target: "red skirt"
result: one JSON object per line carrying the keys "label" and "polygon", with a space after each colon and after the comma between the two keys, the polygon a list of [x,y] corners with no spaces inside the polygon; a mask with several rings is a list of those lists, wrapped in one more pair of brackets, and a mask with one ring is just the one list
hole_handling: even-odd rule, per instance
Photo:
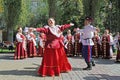
{"label": "red skirt", "polygon": [[43,56],[42,63],[39,69],[38,70],[38,75],[45,76],[51,76],[60,75],[60,72],[67,72],[71,70],[71,66],[68,61],[65,53],[64,48],[54,49],[49,48],[45,48],[44,55]]}
{"label": "red skirt", "polygon": [[62,47],[58,50],[59,54],[59,58],[60,56],[59,60],[60,70],[60,72],[67,72],[72,70],[70,69],[72,69],[70,64],[67,58],[67,56],[65,52],[64,47]]}
{"label": "red skirt", "polygon": [[17,60],[15,59],[20,59],[27,58],[27,53],[24,49],[23,47],[23,43],[19,43],[21,42],[17,43],[16,48],[14,55],[14,59]]}
{"label": "red skirt", "polygon": [[116,61],[119,61],[120,59],[120,50],[118,50],[117,53],[116,57]]}
{"label": "red skirt", "polygon": [[33,57],[37,55],[36,51],[36,47],[34,45],[33,41],[29,41],[27,46],[28,50],[27,48],[28,55],[29,57]]}
{"label": "red skirt", "polygon": [[82,52],[82,47],[81,43],[78,42],[80,41],[75,41],[74,46],[74,55],[80,55],[80,52]]}
{"label": "red skirt", "polygon": [[102,55],[100,47],[100,45],[98,43],[92,47],[92,57],[98,57]]}
{"label": "red skirt", "polygon": [[110,58],[110,47],[109,43],[103,44],[102,42],[102,54],[103,58]]}
{"label": "red skirt", "polygon": [[65,49],[67,56],[73,56],[74,54],[73,55],[74,47],[73,45],[70,41],[67,45],[67,49]]}
{"label": "red skirt", "polygon": [[43,48],[40,46],[39,45],[38,52],[38,56],[43,56],[44,50],[44,48]]}

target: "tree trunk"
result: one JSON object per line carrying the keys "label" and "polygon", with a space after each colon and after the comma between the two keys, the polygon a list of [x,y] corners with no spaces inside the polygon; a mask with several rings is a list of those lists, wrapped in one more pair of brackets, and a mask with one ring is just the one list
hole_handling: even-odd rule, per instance
{"label": "tree trunk", "polygon": [[[7,27],[7,41],[13,42],[13,23],[11,18],[8,18]],[[8,13],[9,17],[10,15],[9,14],[11,13]],[[10,12],[10,10],[7,11]]]}
{"label": "tree trunk", "polygon": [[7,41],[13,42],[13,34],[14,26],[16,25],[19,18],[19,17],[21,10],[21,0],[16,0],[18,1],[14,0],[4,0],[4,4],[5,12],[4,10],[6,20],[7,34],[8,35],[4,37],[7,37]]}
{"label": "tree trunk", "polygon": [[84,7],[84,16],[91,16],[94,20],[94,22],[92,23],[96,24],[95,18],[97,17],[97,12],[98,14],[100,7],[99,9],[100,4],[99,6],[99,1],[97,0],[85,0],[83,1]]}
{"label": "tree trunk", "polygon": [[13,8],[12,10],[13,6],[14,5],[9,4],[11,5],[7,5],[9,6],[7,10],[8,10],[7,13],[8,11],[7,15],[8,13],[7,24],[7,41],[13,42],[13,31],[14,19],[15,19],[13,15]]}
{"label": "tree trunk", "polygon": [[49,17],[51,17],[55,18],[56,14],[55,16],[56,10],[56,0],[48,0],[49,10]]}
{"label": "tree trunk", "polygon": [[7,40],[11,42],[13,42],[13,27],[10,28],[9,26],[7,29]]}

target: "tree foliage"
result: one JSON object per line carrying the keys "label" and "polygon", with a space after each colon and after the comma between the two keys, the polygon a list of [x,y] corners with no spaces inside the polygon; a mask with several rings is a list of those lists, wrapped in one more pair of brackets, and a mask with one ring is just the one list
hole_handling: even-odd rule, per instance
{"label": "tree foliage", "polygon": [[54,17],[55,19],[56,13],[56,1],[58,0],[48,0],[49,10],[49,17]]}
{"label": "tree foliage", "polygon": [[19,18],[19,17],[21,10],[21,0],[4,0],[4,12],[5,18],[7,29],[7,34],[8,38],[7,36],[8,41],[11,41],[12,43],[13,39],[13,31],[14,27],[16,24]]}
{"label": "tree foliage", "polygon": [[[86,16],[90,16],[93,17],[94,21],[92,25],[97,26],[101,29],[102,33],[106,28],[111,30],[113,32],[120,31],[120,0],[0,0],[0,24],[6,26],[6,27],[8,34],[8,40],[11,41],[13,40],[13,31],[20,25],[24,27],[26,26],[35,27],[39,27],[44,25],[47,24],[47,19],[50,17],[54,17],[56,20],[56,24],[63,24],[72,22],[76,25],[70,29],[72,30],[77,27],[81,28],[84,26],[83,23],[84,19]],[[109,8],[110,3],[112,3],[112,8]]]}
{"label": "tree foliage", "polygon": [[16,26],[19,25],[23,26],[24,27],[30,25],[30,20],[32,16],[31,17],[32,14],[30,12],[30,5],[31,1],[30,3],[31,0],[21,0],[21,7],[20,11],[21,11],[19,15],[18,21]]}
{"label": "tree foliage", "polygon": [[83,14],[83,9],[82,0],[68,0],[70,1],[66,0],[63,0],[62,4],[60,5],[62,8],[60,20],[62,20],[59,22],[64,23],[68,23],[73,22],[75,25],[75,27],[80,27],[81,26],[80,21]]}
{"label": "tree foliage", "polygon": [[47,24],[47,20],[49,16],[49,9],[48,0],[38,0],[38,4],[36,10],[34,14],[34,19],[33,23],[35,27],[40,27],[46,24]]}
{"label": "tree foliage", "polygon": [[105,14],[104,19],[104,20],[103,24],[105,28],[110,30],[110,32],[115,33],[116,31],[120,31],[120,26],[119,28],[120,24],[119,22],[120,20],[120,1],[118,0],[105,0],[105,4],[104,4],[102,13],[104,13]]}
{"label": "tree foliage", "polygon": [[3,0],[0,0],[0,13],[2,13],[4,11],[3,6]]}
{"label": "tree foliage", "polygon": [[3,29],[4,27],[4,22],[5,24],[3,13],[4,11],[3,0],[0,0],[0,29]]}

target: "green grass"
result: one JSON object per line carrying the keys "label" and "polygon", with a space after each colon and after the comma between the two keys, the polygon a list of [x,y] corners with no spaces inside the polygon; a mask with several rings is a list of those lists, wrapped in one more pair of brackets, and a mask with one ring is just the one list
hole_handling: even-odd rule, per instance
{"label": "green grass", "polygon": [[0,53],[8,53],[15,52],[15,50],[4,49],[0,49]]}

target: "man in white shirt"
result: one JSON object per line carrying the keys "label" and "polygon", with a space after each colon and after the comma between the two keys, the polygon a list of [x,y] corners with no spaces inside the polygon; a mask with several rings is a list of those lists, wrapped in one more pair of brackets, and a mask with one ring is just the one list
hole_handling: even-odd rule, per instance
{"label": "man in white shirt", "polygon": [[84,23],[84,29],[80,30],[82,31],[79,31],[83,33],[82,38],[82,42],[83,46],[82,51],[82,55],[84,58],[87,65],[87,67],[82,69],[85,70],[91,70],[93,65],[94,67],[95,65],[95,64],[92,58],[92,47],[94,44],[92,40],[93,36],[94,36],[94,32],[97,30],[100,30],[96,28],[91,25],[92,19],[93,18],[87,17],[86,16]]}

